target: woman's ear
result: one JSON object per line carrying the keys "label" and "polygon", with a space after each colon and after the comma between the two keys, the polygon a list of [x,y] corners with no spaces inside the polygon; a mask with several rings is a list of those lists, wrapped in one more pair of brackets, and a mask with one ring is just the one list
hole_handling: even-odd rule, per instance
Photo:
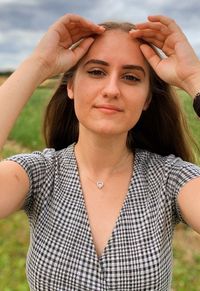
{"label": "woman's ear", "polygon": [[68,96],[70,99],[74,99],[73,86],[73,79],[72,78],[68,80],[67,85],[67,92]]}

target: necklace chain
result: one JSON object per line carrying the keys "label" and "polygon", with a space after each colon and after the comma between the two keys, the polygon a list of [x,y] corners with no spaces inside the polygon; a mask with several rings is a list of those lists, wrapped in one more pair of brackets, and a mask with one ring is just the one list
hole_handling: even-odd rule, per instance
{"label": "necklace chain", "polygon": [[101,190],[105,187],[105,183],[108,179],[109,177],[109,175],[105,181],[101,180],[93,181],[95,180],[92,180],[89,176],[88,178],[90,181],[94,183],[99,190]]}
{"label": "necklace chain", "polygon": [[[105,183],[109,177],[109,175],[105,181],[101,180],[93,181],[95,180],[93,180],[89,177],[87,177],[90,181],[94,183],[99,190],[101,190],[105,187]],[[112,172],[117,169],[116,168],[116,167],[115,167]],[[129,153],[127,156],[128,158]]]}
{"label": "necklace chain", "polygon": [[106,183],[101,180],[97,180],[96,182],[92,180],[92,179],[88,177],[88,179],[94,183],[100,191],[105,185],[105,184]]}

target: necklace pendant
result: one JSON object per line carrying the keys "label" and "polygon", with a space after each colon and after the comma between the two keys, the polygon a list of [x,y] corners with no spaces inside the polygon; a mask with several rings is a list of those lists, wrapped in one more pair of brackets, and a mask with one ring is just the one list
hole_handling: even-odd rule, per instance
{"label": "necklace pendant", "polygon": [[97,188],[101,190],[104,186],[104,182],[102,181],[97,181],[96,184]]}

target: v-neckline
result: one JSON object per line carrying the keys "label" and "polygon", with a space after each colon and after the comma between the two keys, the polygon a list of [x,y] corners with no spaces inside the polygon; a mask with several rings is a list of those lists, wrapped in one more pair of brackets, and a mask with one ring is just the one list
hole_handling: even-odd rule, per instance
{"label": "v-neckline", "polygon": [[103,259],[107,252],[109,247],[112,242],[114,235],[117,230],[118,229],[121,218],[129,198],[130,188],[131,188],[134,181],[137,165],[137,151],[135,151],[134,159],[132,169],[132,175],[129,183],[127,192],[126,192],[124,200],[121,208],[117,217],[115,221],[114,226],[102,252],[100,256],[98,256],[94,242],[89,219],[88,212],[86,206],[85,200],[80,178],[78,166],[75,154],[74,147],[73,145],[73,157],[75,162],[76,170],[75,168],[76,174],[76,178],[79,185],[79,191],[81,202],[84,212],[84,216],[87,226],[87,230],[92,249],[95,257],[98,262],[99,262]]}

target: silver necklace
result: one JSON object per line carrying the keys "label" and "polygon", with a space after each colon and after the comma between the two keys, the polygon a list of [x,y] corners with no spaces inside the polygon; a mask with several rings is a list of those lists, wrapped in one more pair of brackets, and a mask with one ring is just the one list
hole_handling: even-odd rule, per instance
{"label": "silver necklace", "polygon": [[96,182],[96,185],[99,190],[101,190],[104,186],[104,182],[100,180]]}
{"label": "silver necklace", "polygon": [[104,182],[101,180],[97,180],[96,182],[92,180],[92,179],[88,177],[88,179],[94,183],[97,187],[99,190],[103,189],[104,185],[105,187],[105,182]]}
{"label": "silver necklace", "polygon": [[[109,177],[106,177],[108,178],[104,181],[100,180],[97,180],[96,182],[89,177],[87,177],[90,181],[94,183],[99,190],[102,190],[104,188],[105,184],[105,183]],[[112,172],[117,168],[115,167]]]}

